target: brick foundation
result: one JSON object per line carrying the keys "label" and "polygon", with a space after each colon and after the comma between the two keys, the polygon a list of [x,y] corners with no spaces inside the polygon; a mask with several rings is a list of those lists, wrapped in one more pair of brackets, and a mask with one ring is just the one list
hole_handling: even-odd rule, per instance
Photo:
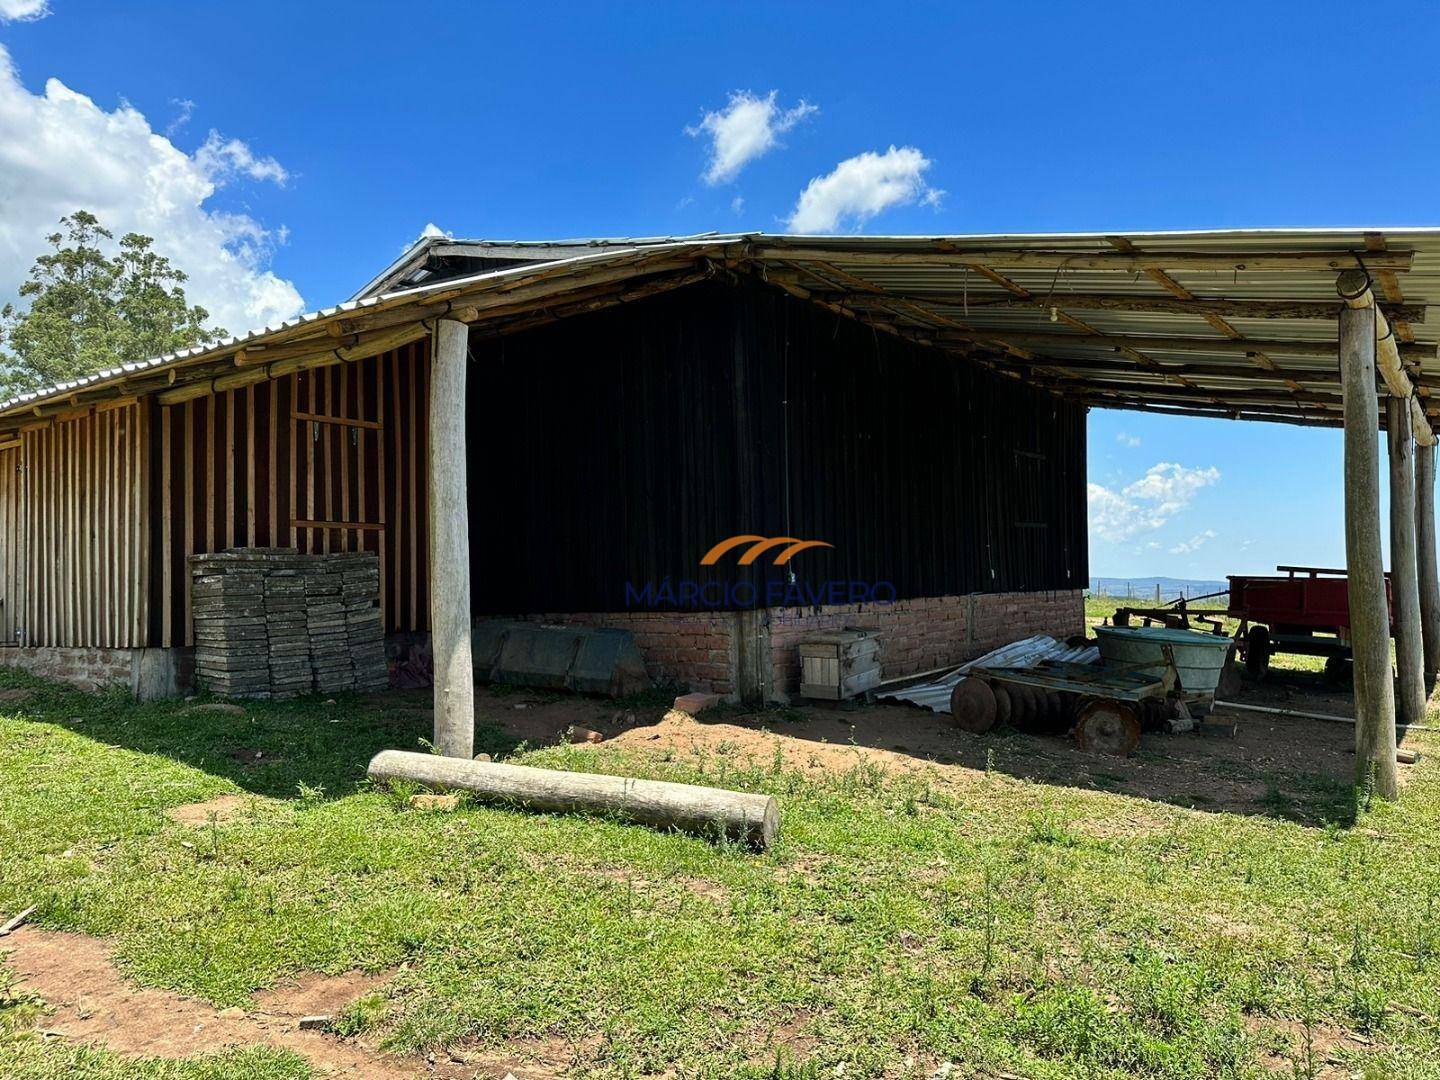
{"label": "brick foundation", "polygon": [[[769,665],[758,674],[763,684],[756,688],[766,699],[785,700],[797,690],[799,678],[798,641],[816,631],[855,627],[880,630],[882,674],[886,679],[965,661],[1011,641],[1043,632],[1061,638],[1084,631],[1083,591],[1077,590],[1016,593],[978,594],[905,600],[888,605],[848,605],[810,609],[769,609],[759,621],[761,636],[768,636]],[[631,631],[653,679],[732,697],[740,694],[740,641],[745,613],[620,612],[579,614],[539,614],[521,617],[529,621],[619,628]]]}
{"label": "brick foundation", "polygon": [[1043,592],[981,594],[901,600],[889,605],[849,605],[811,609],[771,609],[769,633],[771,646],[773,697],[784,700],[798,688],[800,667],[796,645],[815,631],[851,628],[873,629],[880,633],[882,677],[886,679],[962,663],[1012,641],[1042,633],[1061,638],[1084,632],[1084,601],[1081,589]]}
{"label": "brick foundation", "polygon": [[193,669],[193,650],[156,648],[50,647],[14,647],[0,649],[0,666],[22,670],[39,677],[65,683],[90,693],[119,686],[143,700],[177,696],[190,686]]}

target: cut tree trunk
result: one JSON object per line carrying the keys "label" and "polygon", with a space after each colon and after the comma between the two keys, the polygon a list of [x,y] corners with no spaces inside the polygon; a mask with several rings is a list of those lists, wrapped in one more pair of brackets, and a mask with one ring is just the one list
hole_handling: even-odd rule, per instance
{"label": "cut tree trunk", "polygon": [[772,846],[779,829],[779,808],[773,797],[677,783],[535,768],[526,766],[455,759],[437,755],[389,750],[378,753],[369,764],[368,775],[376,781],[406,780],[434,787],[468,791],[486,801],[546,812],[584,812],[615,815],[630,821],[697,834],[708,839],[723,838],[764,850]]}
{"label": "cut tree trunk", "polygon": [[1440,668],[1440,572],[1437,567],[1435,504],[1436,447],[1421,447],[1417,449],[1415,466],[1417,562],[1426,685],[1427,691],[1433,691]]}
{"label": "cut tree trunk", "polygon": [[[1398,798],[1398,780],[1394,755],[1396,740],[1395,701],[1390,659],[1390,623],[1382,558],[1379,497],[1378,410],[1376,391],[1376,330],[1373,307],[1342,307],[1339,316],[1340,360],[1344,401],[1344,433],[1343,442],[1346,557],[1356,708],[1357,783],[1389,801]],[[1342,297],[1357,291],[1346,274],[1339,278]]]}
{"label": "cut tree trunk", "polygon": [[1423,670],[1423,649],[1417,565],[1417,541],[1414,462],[1415,448],[1411,435],[1409,402],[1391,396],[1387,401],[1387,437],[1390,479],[1390,560],[1397,681],[1396,692],[1397,723],[1414,724],[1424,722],[1427,695]]}
{"label": "cut tree trunk", "polygon": [[465,417],[469,327],[459,321],[437,320],[432,353],[432,384],[430,396],[429,495],[430,598],[434,681],[434,744],[443,755],[469,760],[473,754],[474,729],[470,557],[468,530]]}

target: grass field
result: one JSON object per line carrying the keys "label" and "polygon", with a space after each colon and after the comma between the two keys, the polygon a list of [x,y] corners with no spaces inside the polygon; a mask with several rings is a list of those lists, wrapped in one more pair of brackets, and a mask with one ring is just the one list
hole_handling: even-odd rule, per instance
{"label": "grass field", "polygon": [[[1152,599],[1142,598],[1123,598],[1100,594],[1087,593],[1085,599],[1085,612],[1087,620],[1092,624],[1110,620],[1118,607],[1156,607]],[[1325,662],[1323,657],[1278,653],[1272,657],[1272,666],[1279,670],[1318,672],[1324,670]],[[1187,607],[1191,613],[1214,612],[1219,615],[1223,632],[1228,636],[1234,636],[1239,624],[1238,620],[1222,615],[1225,610],[1224,596],[1213,600],[1200,601]]]}
{"label": "grass field", "polygon": [[[822,775],[726,752],[644,754],[605,746],[524,748],[495,723],[482,724],[479,749],[533,763],[711,783],[774,793],[784,804],[782,841],[766,856],[606,820],[531,814],[465,804],[453,814],[421,813],[363,781],[365,761],[380,747],[419,747],[426,725],[416,714],[365,702],[257,704],[240,717],[88,696],[1,674],[0,686],[30,691],[0,709],[0,913],[36,904],[36,925],[106,937],[129,979],[245,1010],[255,992],[297,972],[387,971],[394,977],[340,1016],[336,1034],[402,1053],[483,1061],[559,1048],[574,1076],[927,1077],[949,1062],[957,1076],[1210,1078],[1262,1076],[1408,1078],[1440,1076],[1440,769],[1427,759],[1413,769],[1399,806],[1359,804],[1340,821],[1308,826],[1274,817],[1200,812],[1120,794],[1043,784],[988,769],[887,773],[871,764]],[[311,1066],[285,1049],[233,1049],[177,1061],[137,1061],[34,1033],[43,1005],[0,976],[0,1076],[306,1078]],[[246,797],[240,816],[196,828],[171,821],[165,810],[225,793]]]}

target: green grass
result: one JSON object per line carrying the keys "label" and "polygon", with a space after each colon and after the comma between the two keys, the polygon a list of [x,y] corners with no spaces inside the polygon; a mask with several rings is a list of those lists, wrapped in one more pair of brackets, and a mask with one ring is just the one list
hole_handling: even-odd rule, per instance
{"label": "green grass", "polygon": [[[1350,1073],[1372,1079],[1435,1076],[1440,1055],[1440,774],[1427,759],[1413,771],[1400,805],[1362,807],[1352,827],[1193,811],[1109,792],[1043,785],[996,772],[964,773],[961,784],[865,766],[820,780],[729,753],[637,755],[608,746],[519,749],[495,725],[482,722],[480,748],[537,763],[771,791],[784,805],[782,841],[766,856],[607,820],[523,813],[466,804],[455,814],[420,813],[363,781],[365,760],[379,747],[417,748],[425,733],[419,716],[351,701],[254,706],[243,719],[66,692],[5,674],[0,685],[37,687],[32,700],[0,717],[0,912],[38,903],[37,924],[110,937],[124,971],[137,982],[247,1007],[252,993],[300,971],[398,970],[384,991],[358,1002],[339,1024],[397,1051],[521,1047],[538,1038],[572,1045],[576,1076],[921,1077],[952,1061],[958,1076],[1209,1078],[1263,1076],[1262,1060],[1305,1077],[1307,1032]],[[171,1064],[138,1064],[30,1035],[36,1004],[0,986],[0,1076],[303,1077],[307,1066],[285,1053],[253,1050]],[[164,809],[228,792],[254,796],[240,818],[196,830],[170,822]]]}

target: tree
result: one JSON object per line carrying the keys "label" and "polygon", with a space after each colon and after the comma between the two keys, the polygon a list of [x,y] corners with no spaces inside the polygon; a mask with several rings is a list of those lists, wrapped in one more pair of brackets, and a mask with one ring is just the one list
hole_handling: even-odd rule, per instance
{"label": "tree", "polygon": [[136,233],[124,234],[113,253],[106,253],[113,236],[91,212],[80,210],[59,221],[64,230],[46,238],[53,251],[38,257],[18,294],[30,303],[25,311],[9,303],[0,309],[0,397],[8,398],[17,393],[202,344],[214,343],[227,335],[223,329],[206,327],[209,315],[203,307],[188,304],[182,285],[188,277],[152,248],[153,238]]}

